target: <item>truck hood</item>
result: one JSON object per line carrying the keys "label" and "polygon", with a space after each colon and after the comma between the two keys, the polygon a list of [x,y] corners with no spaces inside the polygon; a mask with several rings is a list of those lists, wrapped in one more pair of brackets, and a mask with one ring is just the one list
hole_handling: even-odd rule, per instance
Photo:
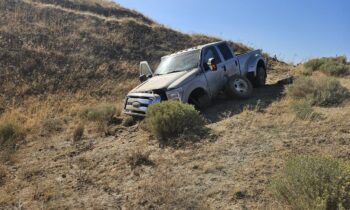
{"label": "truck hood", "polygon": [[174,83],[180,83],[185,80],[197,70],[198,69],[192,69],[194,70],[172,73],[163,75],[155,76],[149,79],[132,90],[131,93],[148,92],[154,90],[162,89],[166,89]]}

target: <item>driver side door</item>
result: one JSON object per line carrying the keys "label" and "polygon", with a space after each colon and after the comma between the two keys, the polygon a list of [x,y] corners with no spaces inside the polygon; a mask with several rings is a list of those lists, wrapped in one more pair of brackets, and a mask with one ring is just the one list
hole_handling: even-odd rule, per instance
{"label": "driver side door", "polygon": [[[209,46],[203,50],[201,65],[202,65],[209,89],[212,97],[217,95],[222,88],[223,88],[224,84],[223,77],[224,79],[223,63],[221,58],[215,46]],[[212,71],[207,64],[210,58],[214,58],[217,62],[217,70],[213,71]]]}

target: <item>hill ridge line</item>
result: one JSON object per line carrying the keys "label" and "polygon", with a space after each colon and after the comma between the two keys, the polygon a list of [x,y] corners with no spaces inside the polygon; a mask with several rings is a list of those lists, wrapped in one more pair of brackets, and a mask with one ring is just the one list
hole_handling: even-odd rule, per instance
{"label": "hill ridge line", "polygon": [[57,5],[39,2],[36,2],[28,0],[22,0],[23,2],[28,4],[34,6],[39,9],[43,9],[48,8],[60,10],[68,13],[72,13],[78,15],[93,17],[105,20],[106,21],[113,21],[117,22],[122,23],[129,21],[133,21],[137,23],[138,24],[152,27],[153,26],[159,26],[159,24],[155,22],[152,22],[152,24],[147,23],[144,21],[137,20],[136,18],[132,17],[124,17],[106,16],[88,11],[80,11],[75,9],[63,7],[61,5]]}

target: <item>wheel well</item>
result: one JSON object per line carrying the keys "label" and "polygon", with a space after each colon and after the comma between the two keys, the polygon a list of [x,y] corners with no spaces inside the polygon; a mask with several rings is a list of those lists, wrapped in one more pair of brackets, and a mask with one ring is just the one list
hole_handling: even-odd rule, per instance
{"label": "wheel well", "polygon": [[263,60],[259,60],[257,66],[257,68],[261,67],[265,68],[265,77],[267,73],[266,71],[266,67],[265,64]]}
{"label": "wheel well", "polygon": [[[247,77],[252,83],[254,83],[255,77],[255,72],[248,72]],[[256,74],[259,68],[260,67],[264,67],[265,69],[266,71],[266,68],[265,64],[263,60],[259,60],[257,64]],[[265,71],[265,76],[267,76],[267,72]]]}
{"label": "wheel well", "polygon": [[195,105],[196,102],[194,101],[199,97],[208,93],[202,88],[195,88],[197,89],[193,90],[189,96],[188,101],[188,103]]}

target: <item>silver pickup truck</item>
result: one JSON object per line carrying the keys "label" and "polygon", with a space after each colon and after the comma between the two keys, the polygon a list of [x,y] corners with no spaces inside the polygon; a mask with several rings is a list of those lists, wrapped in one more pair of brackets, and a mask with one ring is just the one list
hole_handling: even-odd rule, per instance
{"label": "silver pickup truck", "polygon": [[142,83],[127,94],[124,103],[124,113],[135,116],[144,116],[149,105],[166,100],[178,100],[182,102],[192,104],[198,108],[204,107],[223,90],[230,96],[241,98],[248,98],[252,92],[252,84],[255,86],[261,86],[265,85],[266,77],[266,65],[265,60],[260,50],[253,51],[239,55],[235,55],[233,49],[224,41],[199,46],[162,57],[161,61],[154,73],[146,61],[140,62],[140,79]]}

